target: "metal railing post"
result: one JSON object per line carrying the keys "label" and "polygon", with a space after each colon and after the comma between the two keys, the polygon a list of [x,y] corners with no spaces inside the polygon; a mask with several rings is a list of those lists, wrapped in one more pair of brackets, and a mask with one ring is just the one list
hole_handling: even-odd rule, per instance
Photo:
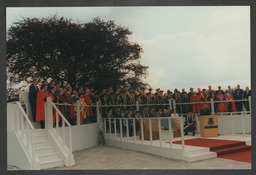
{"label": "metal railing post", "polygon": [[151,118],[147,119],[149,120],[149,128],[150,130],[149,129],[150,135],[150,144],[152,147],[152,129]]}
{"label": "metal railing post", "polygon": [[141,129],[141,140],[143,145],[144,141],[144,131],[143,128],[144,130],[143,125],[143,119],[140,119]]}
{"label": "metal railing post", "polygon": [[109,122],[109,138],[111,138],[111,118],[108,118]]}
{"label": "metal railing post", "polygon": [[177,101],[173,100],[173,110],[176,109],[176,102]]}
{"label": "metal railing post", "polygon": [[114,139],[116,140],[117,135],[116,124],[116,119],[114,119]]}
{"label": "metal railing post", "polygon": [[107,134],[106,129],[107,124],[106,123],[106,119],[103,119],[104,125],[104,134],[106,137],[106,132]]}
{"label": "metal railing post", "polygon": [[162,142],[161,129],[161,123],[159,118],[158,117],[158,122],[159,136],[159,145],[162,146]]}
{"label": "metal railing post", "polygon": [[243,136],[245,136],[245,116],[246,115],[242,114],[242,124],[243,132]]}
{"label": "metal railing post", "polygon": [[222,127],[222,133],[224,136],[224,118],[222,113],[221,114]]}
{"label": "metal railing post", "polygon": [[139,111],[139,103],[140,102],[136,101],[136,110]]}
{"label": "metal railing post", "polygon": [[211,100],[211,112],[213,116],[215,114],[214,110],[215,112],[214,107],[214,103],[213,98],[209,99]]}
{"label": "metal railing post", "polygon": [[185,146],[184,137],[184,133],[183,124],[184,126],[183,122],[184,124],[183,117],[184,116],[180,117],[180,121],[181,135],[182,146],[183,156],[185,152]]}
{"label": "metal railing post", "polygon": [[80,107],[79,100],[77,100],[76,105],[77,111],[76,109],[77,113],[77,118],[76,116],[77,120],[77,124],[79,127],[80,123]]}
{"label": "metal railing post", "polygon": [[120,131],[121,141],[123,141],[123,128],[122,123],[122,119],[121,117],[119,121],[120,123]]}
{"label": "metal railing post", "polygon": [[200,127],[199,129],[200,125],[198,118],[198,114],[195,114],[196,119],[196,123],[197,133],[200,133]]}
{"label": "metal railing post", "polygon": [[172,100],[169,100],[170,111],[171,110],[172,112]]}
{"label": "metal railing post", "polygon": [[135,119],[133,119],[133,133],[134,139],[134,143],[136,143],[136,128]]}
{"label": "metal railing post", "polygon": [[129,126],[128,119],[126,119],[126,130],[127,134],[126,132],[127,137],[127,141],[129,141]]}
{"label": "metal railing post", "polygon": [[173,146],[172,142],[173,140],[173,133],[171,123],[171,119],[172,118],[168,117],[169,131],[170,144],[170,148],[174,147]]}
{"label": "metal railing post", "polygon": [[235,134],[234,125],[234,117],[231,111],[231,115],[232,127],[232,134],[234,135]]}

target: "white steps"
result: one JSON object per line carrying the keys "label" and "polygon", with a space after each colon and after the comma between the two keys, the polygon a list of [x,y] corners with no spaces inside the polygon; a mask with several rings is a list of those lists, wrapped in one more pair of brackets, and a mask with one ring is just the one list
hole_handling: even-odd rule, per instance
{"label": "white steps", "polygon": [[56,159],[48,161],[40,162],[40,168],[42,169],[46,169],[55,167],[64,166],[64,161],[61,159]]}
{"label": "white steps", "polygon": [[43,129],[36,129],[34,133],[34,137],[35,153],[39,159],[40,163],[40,169],[46,169],[60,166],[64,166],[64,161],[60,156],[58,152],[56,147],[48,137],[46,133],[47,131]]}
{"label": "white steps", "polygon": [[202,152],[204,153],[192,154],[184,156],[186,159],[187,160],[190,162],[192,162],[202,160],[214,158],[218,157],[216,156],[218,155],[214,152]]}

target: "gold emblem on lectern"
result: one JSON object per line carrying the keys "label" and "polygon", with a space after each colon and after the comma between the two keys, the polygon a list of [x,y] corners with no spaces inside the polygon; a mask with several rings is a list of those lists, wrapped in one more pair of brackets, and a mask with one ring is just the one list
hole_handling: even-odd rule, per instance
{"label": "gold emblem on lectern", "polygon": [[208,123],[209,125],[213,125],[214,123],[213,118],[209,118]]}

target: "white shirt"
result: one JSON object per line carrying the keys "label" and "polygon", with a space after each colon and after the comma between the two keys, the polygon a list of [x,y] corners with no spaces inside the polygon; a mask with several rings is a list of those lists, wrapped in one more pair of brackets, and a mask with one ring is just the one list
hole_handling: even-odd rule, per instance
{"label": "white shirt", "polygon": [[176,114],[172,113],[171,116],[171,118],[178,120],[179,120],[179,116],[178,113],[174,113]]}

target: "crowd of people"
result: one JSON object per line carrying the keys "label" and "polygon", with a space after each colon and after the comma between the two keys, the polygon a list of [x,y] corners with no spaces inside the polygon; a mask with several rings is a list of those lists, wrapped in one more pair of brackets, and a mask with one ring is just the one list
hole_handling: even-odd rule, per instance
{"label": "crowd of people", "polygon": [[[213,90],[210,84],[207,90],[198,88],[196,92],[192,87],[188,93],[187,93],[184,88],[180,92],[177,88],[172,93],[169,89],[165,92],[159,88],[157,88],[154,93],[152,88],[149,88],[146,93],[146,88],[137,89],[119,88],[115,90],[111,87],[100,92],[92,89],[80,87],[78,88],[73,88],[69,85],[64,87],[61,81],[52,81],[48,83],[42,80],[40,90],[38,89],[39,80],[35,78],[29,88],[29,100],[31,105],[33,120],[36,122],[40,122],[43,129],[44,125],[44,102],[46,101],[46,97],[51,97],[53,102],[56,103],[60,111],[71,124],[75,124],[78,109],[74,106],[79,102],[80,120],[81,123],[89,123],[96,122],[96,108],[92,106],[98,102],[100,105],[100,109],[103,118],[114,118],[129,117],[133,118],[162,117],[170,117],[176,107],[176,113],[182,114],[186,114],[190,112],[195,113],[200,113],[201,115],[210,114],[211,106],[210,102],[212,97],[214,104],[214,112],[231,112],[235,111],[240,112],[243,110],[243,106],[248,111],[250,110],[248,99],[251,95],[251,91],[247,86],[245,90],[240,89],[240,84],[233,90],[229,85],[227,90],[223,91],[219,85],[218,90]],[[135,102],[139,103],[139,112]],[[172,106],[175,100],[176,106]]]}

